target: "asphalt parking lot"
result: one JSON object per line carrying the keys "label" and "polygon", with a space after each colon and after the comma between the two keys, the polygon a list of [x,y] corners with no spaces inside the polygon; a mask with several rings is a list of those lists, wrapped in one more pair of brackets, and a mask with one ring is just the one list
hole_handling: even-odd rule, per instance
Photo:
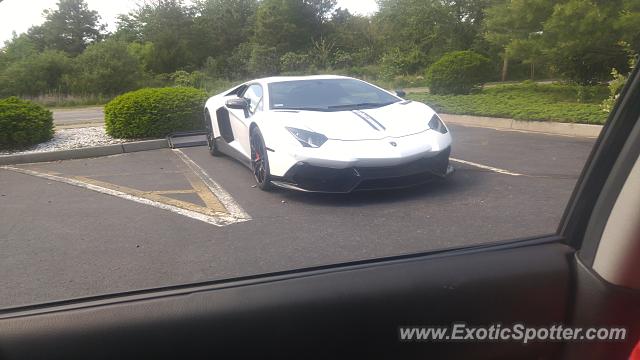
{"label": "asphalt parking lot", "polygon": [[452,178],[411,189],[343,195],[309,194],[280,190],[266,193],[256,189],[250,171],[229,158],[212,158],[205,147],[187,148],[179,151],[167,149],[127,154],[110,157],[0,168],[0,288],[0,308],[79,297],[242,276],[526,237],[554,232],[574,185],[595,140],[588,139],[456,126],[451,126],[454,139],[452,158],[457,171]]}
{"label": "asphalt parking lot", "polygon": [[94,107],[75,108],[63,109],[54,109],[53,111],[54,125],[59,128],[64,128],[82,126],[101,126],[104,122],[104,111],[103,107]]}

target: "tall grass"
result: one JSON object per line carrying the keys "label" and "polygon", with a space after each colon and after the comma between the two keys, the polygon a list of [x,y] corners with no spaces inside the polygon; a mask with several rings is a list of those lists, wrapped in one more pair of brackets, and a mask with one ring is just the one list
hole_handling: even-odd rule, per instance
{"label": "tall grass", "polygon": [[108,97],[100,95],[77,95],[55,94],[49,94],[36,97],[27,97],[26,99],[33,101],[38,104],[48,108],[61,108],[70,107],[93,106],[103,105],[110,101],[112,97]]}

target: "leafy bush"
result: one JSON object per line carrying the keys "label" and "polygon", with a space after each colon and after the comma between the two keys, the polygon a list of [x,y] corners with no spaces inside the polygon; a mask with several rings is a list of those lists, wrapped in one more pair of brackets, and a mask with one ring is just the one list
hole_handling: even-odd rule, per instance
{"label": "leafy bush", "polygon": [[65,80],[72,72],[72,59],[66,54],[58,51],[48,50],[10,63],[10,65],[4,69],[0,69],[0,97],[6,97],[15,95],[24,96],[37,96],[45,94],[54,89],[59,90],[66,90],[67,83]]}
{"label": "leafy bush", "polygon": [[275,47],[269,47],[261,45],[255,45],[252,50],[248,66],[250,72],[256,76],[268,76],[275,75],[279,72],[280,58],[279,58]]}
{"label": "leafy bush", "polygon": [[345,75],[356,77],[367,80],[374,80],[378,79],[380,72],[380,68],[375,65],[369,65],[367,66],[356,66],[346,69]]}
{"label": "leafy bush", "polygon": [[142,66],[138,58],[131,52],[126,43],[112,40],[108,40],[98,43],[92,44],[80,55],[75,60],[75,72],[71,78],[73,91],[77,94],[90,94],[112,96],[137,88],[142,78]]}
{"label": "leafy bush", "polygon": [[342,50],[337,50],[334,55],[333,64],[333,68],[343,69],[352,67],[354,63],[353,56],[349,53]]}
{"label": "leafy bush", "polygon": [[430,66],[425,76],[432,94],[468,94],[476,87],[482,84],[488,80],[488,76],[491,72],[490,59],[472,51],[458,51],[448,53]]}
{"label": "leafy bush", "polygon": [[409,94],[409,98],[423,102],[433,107],[436,111],[453,114],[462,114],[530,120],[602,124],[606,121],[607,116],[601,111],[599,102],[606,96],[606,86],[594,86],[590,91],[599,94],[590,103],[578,102],[577,94],[581,87],[575,85],[555,84],[547,84],[543,85],[524,83],[526,84],[503,85],[487,88],[476,94],[464,95]]}
{"label": "leafy bush", "polygon": [[142,138],[163,137],[173,132],[178,131],[196,130],[202,128],[203,110],[207,95],[204,91],[192,88],[148,88],[124,94],[116,98],[107,104],[105,108],[105,127],[108,134],[117,138]]}
{"label": "leafy bush", "polygon": [[176,86],[181,87],[186,87],[201,88],[204,86],[205,78],[205,74],[199,71],[195,71],[191,73],[183,70],[180,70],[170,74],[170,78]]}
{"label": "leafy bush", "polygon": [[320,69],[327,69],[331,63],[334,49],[335,45],[335,42],[327,40],[321,36],[321,38],[317,41],[312,39],[312,46],[309,52],[310,59],[313,61],[313,65]]}
{"label": "leafy bush", "polygon": [[226,75],[228,80],[235,79],[239,79],[246,78],[250,76],[249,67],[250,62],[253,51],[253,44],[246,42],[248,43],[243,43],[237,46],[233,51],[227,62],[228,64]]}
{"label": "leafy bush", "polygon": [[[619,95],[626,83],[628,79],[630,74],[621,74],[618,70],[614,68],[611,72],[613,79],[609,84],[608,88],[609,90],[609,97],[602,102],[601,107],[604,112],[608,113],[612,111],[615,104],[618,99]],[[629,68],[632,69],[636,66],[637,62],[637,56],[630,56],[629,63]]]}
{"label": "leafy bush", "polygon": [[382,56],[380,67],[380,77],[384,80],[391,80],[399,76],[417,72],[422,68],[422,60],[424,57],[417,49],[413,49],[406,51],[402,50],[399,48],[394,48]]}
{"label": "leafy bush", "polygon": [[288,52],[283,55],[280,59],[280,63],[282,71],[287,72],[294,72],[303,71],[309,67],[310,61],[308,54],[300,54],[292,52]]}
{"label": "leafy bush", "polygon": [[20,99],[16,97],[11,97],[6,99],[0,100],[0,149],[18,148],[22,148],[50,140],[53,136],[53,120],[52,113],[48,110],[32,102]]}

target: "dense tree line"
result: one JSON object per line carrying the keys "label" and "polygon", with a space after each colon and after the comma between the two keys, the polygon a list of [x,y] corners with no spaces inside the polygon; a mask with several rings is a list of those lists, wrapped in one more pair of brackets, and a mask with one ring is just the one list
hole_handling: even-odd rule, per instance
{"label": "dense tree line", "polygon": [[91,10],[83,0],[60,0],[56,9],[45,12],[45,22],[13,37],[0,51],[0,98],[12,95],[35,96],[49,93],[113,95],[139,87],[181,84],[203,87],[210,81],[221,80],[233,81],[250,77],[286,73],[342,72],[353,75],[391,80],[408,75],[422,75],[428,67],[450,51],[472,50],[490,59],[493,64],[490,78],[503,80],[541,77],[554,77],[585,84],[610,80],[612,68],[621,73],[628,72],[629,57],[640,51],[640,0],[379,0],[379,11],[371,16],[356,15],[337,7],[335,0],[200,0],[188,3],[181,0],[147,0],[131,13],[120,15],[117,28],[113,33],[107,33],[98,13]]}

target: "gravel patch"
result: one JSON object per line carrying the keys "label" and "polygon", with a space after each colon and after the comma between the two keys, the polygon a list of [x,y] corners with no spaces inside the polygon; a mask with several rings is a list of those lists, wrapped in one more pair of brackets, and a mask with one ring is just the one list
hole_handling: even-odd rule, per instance
{"label": "gravel patch", "polygon": [[0,151],[0,155],[10,155],[34,153],[76,149],[125,143],[138,140],[126,139],[116,139],[107,135],[103,127],[87,127],[85,128],[64,129],[55,131],[53,139],[47,142],[39,144],[25,150],[13,151]]}

